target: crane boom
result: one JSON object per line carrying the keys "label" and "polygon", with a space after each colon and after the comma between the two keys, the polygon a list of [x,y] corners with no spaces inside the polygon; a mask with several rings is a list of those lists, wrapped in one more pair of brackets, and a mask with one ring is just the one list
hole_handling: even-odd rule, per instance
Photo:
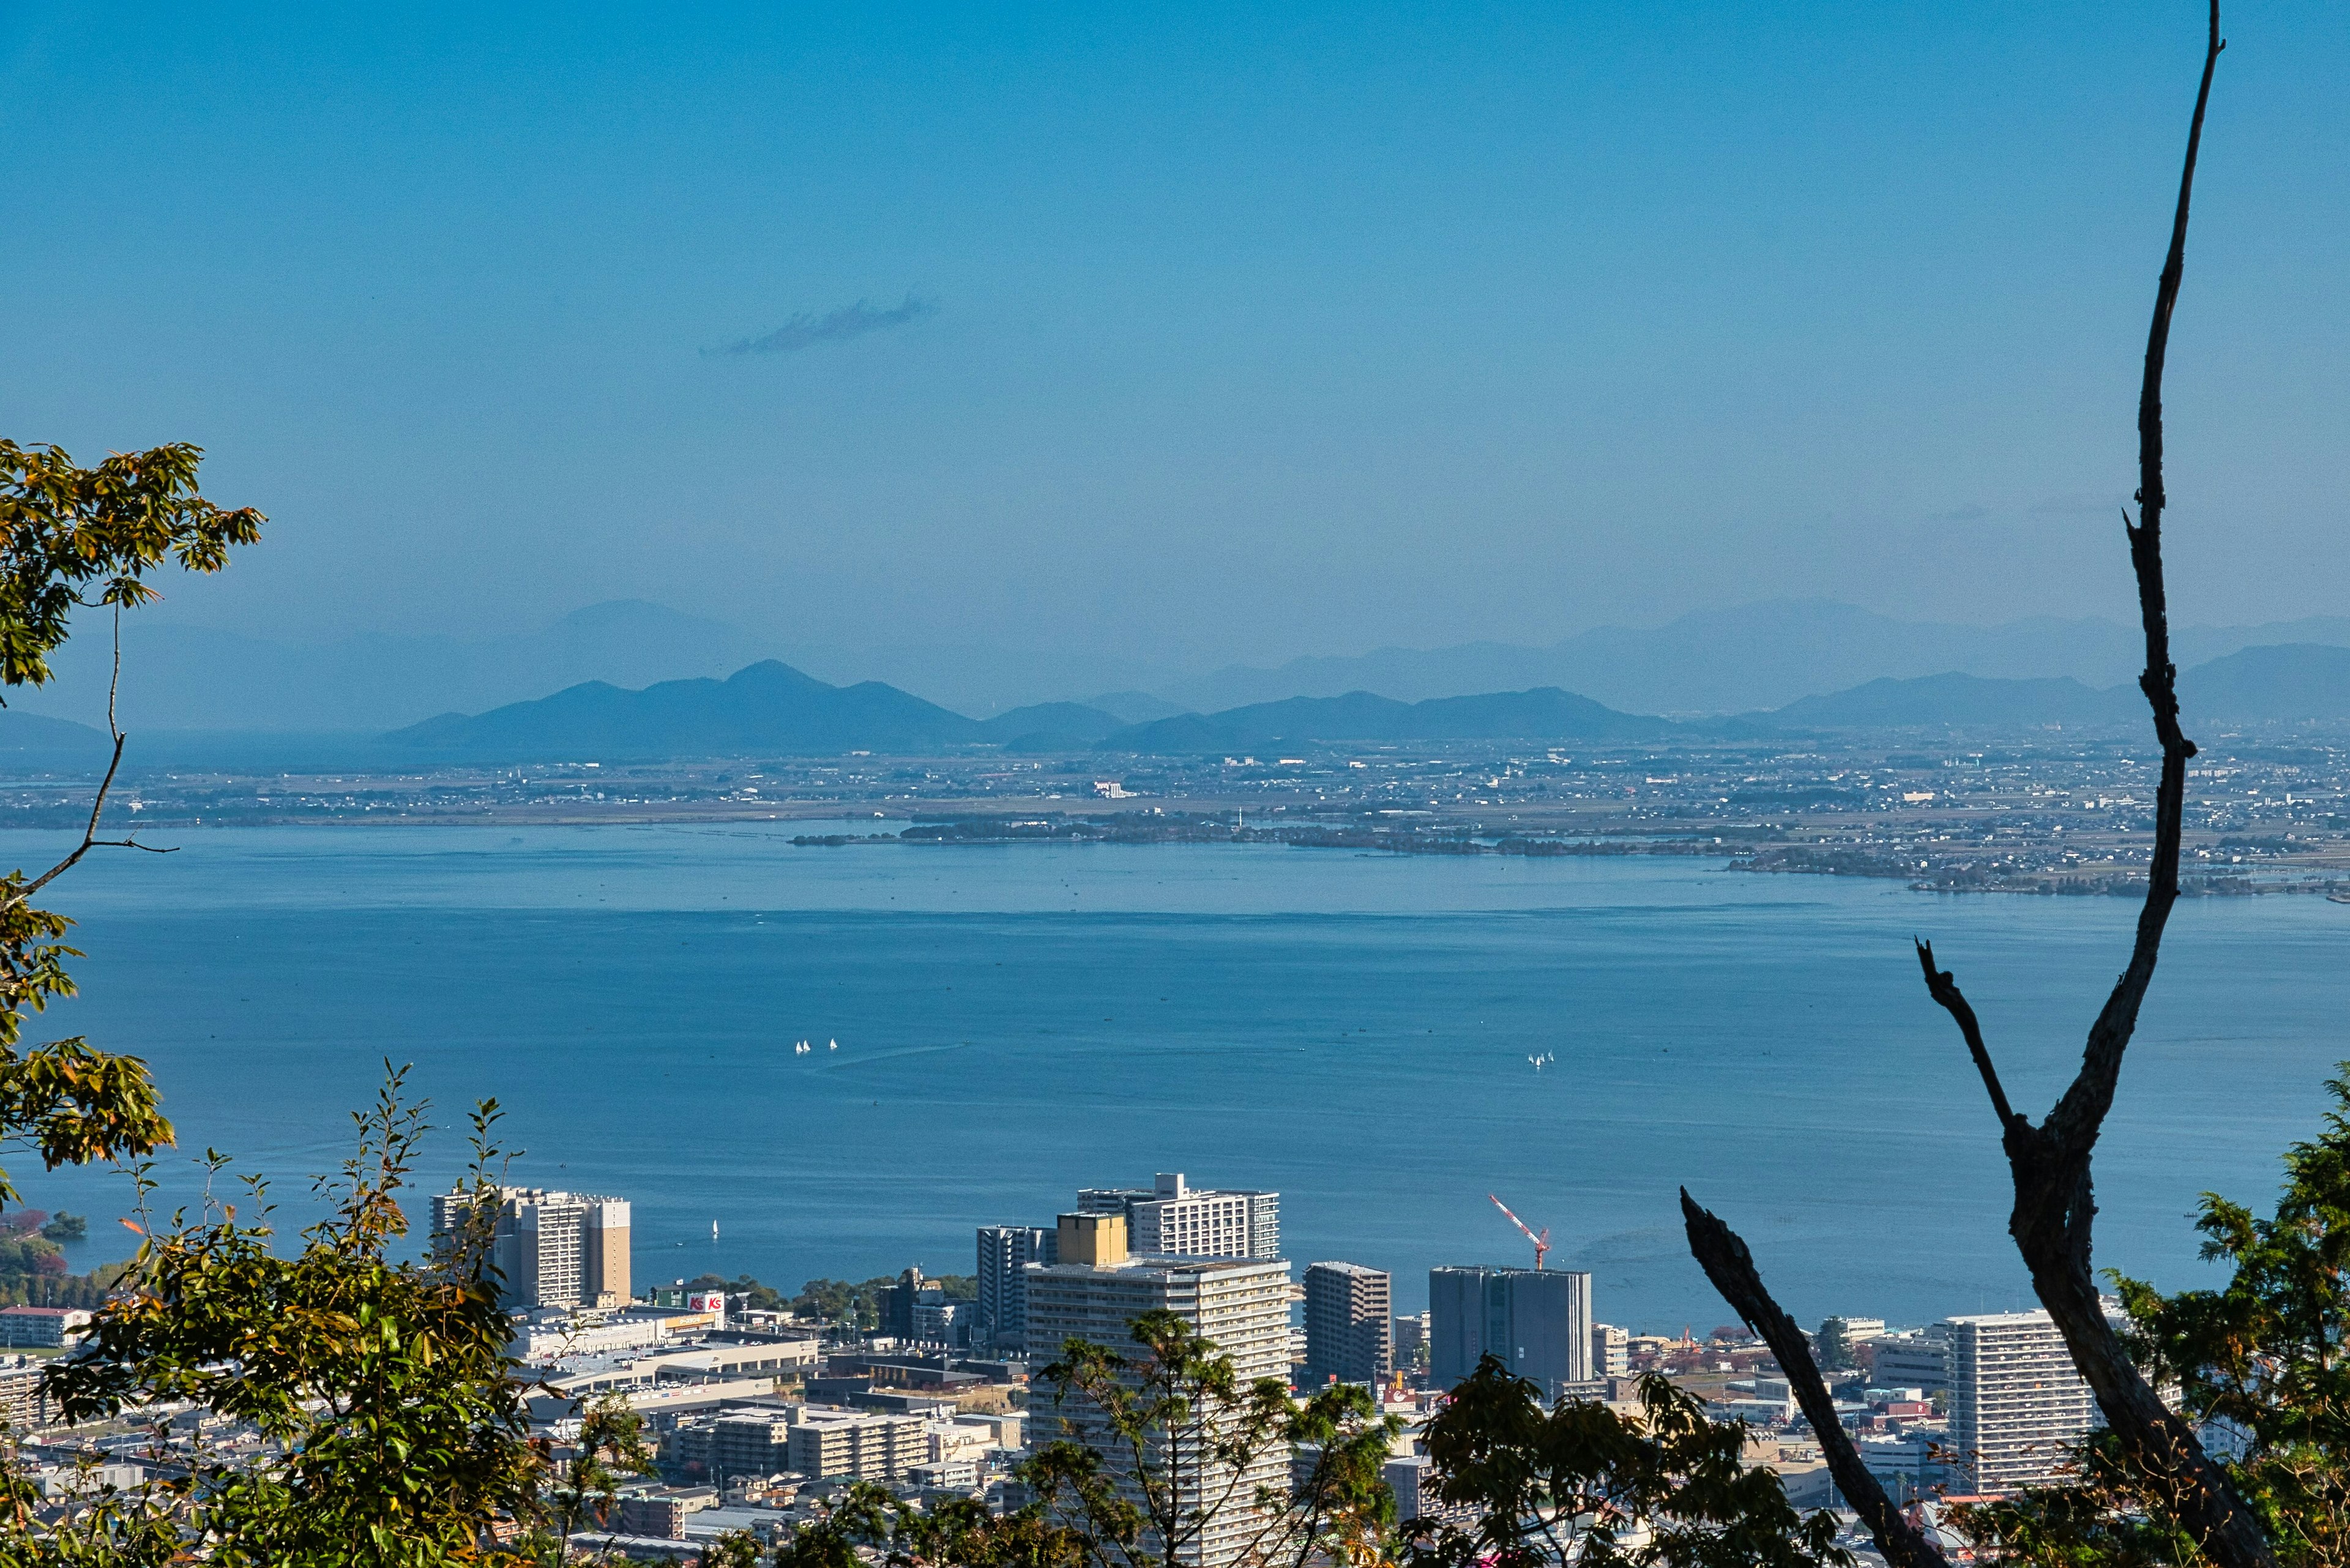
{"label": "crane boom", "polygon": [[1549,1231],[1546,1227],[1538,1234],[1515,1214],[1494,1195],[1488,1193],[1489,1199],[1535,1247],[1535,1267],[1538,1271],[1544,1268],[1545,1255],[1550,1248]]}

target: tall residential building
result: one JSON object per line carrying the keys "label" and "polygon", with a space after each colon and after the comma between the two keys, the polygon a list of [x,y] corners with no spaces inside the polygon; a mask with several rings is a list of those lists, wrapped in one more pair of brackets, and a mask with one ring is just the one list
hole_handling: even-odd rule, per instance
{"label": "tall residential building", "polygon": [[1592,1380],[1591,1275],[1581,1272],[1470,1266],[1435,1268],[1430,1273],[1431,1378],[1439,1387],[1450,1388],[1471,1375],[1485,1354],[1496,1355],[1511,1372],[1540,1386],[1546,1397],[1556,1397],[1565,1386]]}
{"label": "tall residential building", "polygon": [[1389,1324],[1391,1289],[1388,1273],[1346,1262],[1325,1262],[1309,1264],[1304,1278],[1307,1378],[1315,1386],[1335,1378],[1339,1382],[1378,1384],[1385,1383],[1393,1367]]}
{"label": "tall residential building", "polygon": [[1281,1258],[1278,1192],[1202,1189],[1189,1188],[1182,1173],[1158,1173],[1151,1189],[1086,1189],[1077,1194],[1080,1212],[1119,1212],[1127,1217],[1129,1243],[1136,1251],[1156,1256],[1227,1257],[1273,1259]]}
{"label": "tall residential building", "polygon": [[[616,1198],[527,1188],[500,1188],[492,1262],[502,1277],[501,1303],[511,1311],[535,1307],[619,1306],[630,1301],[630,1204]],[[431,1199],[433,1237],[446,1237],[460,1224],[475,1198],[472,1189],[462,1187]]]}
{"label": "tall residential building", "polygon": [[1621,1377],[1629,1374],[1629,1336],[1627,1331],[1613,1325],[1599,1324],[1593,1326],[1591,1367],[1594,1377]]}
{"label": "tall residential building", "polygon": [[974,1345],[1019,1349],[1025,1345],[1024,1279],[1023,1272],[1029,1263],[1051,1262],[1057,1259],[1056,1231],[1031,1227],[993,1226],[977,1230]]}
{"label": "tall residential building", "polygon": [[[1097,1210],[1059,1216],[1056,1262],[1032,1267],[1025,1273],[1028,1357],[1038,1366],[1056,1358],[1072,1336],[1133,1354],[1129,1324],[1145,1313],[1162,1309],[1178,1314],[1232,1362],[1241,1385],[1288,1375],[1289,1265],[1279,1260],[1156,1257],[1128,1252],[1124,1213]],[[1287,1484],[1290,1457],[1284,1445],[1274,1445],[1244,1470],[1200,1454],[1171,1456],[1186,1508],[1203,1508],[1224,1497],[1245,1500]],[[1255,1523],[1243,1501],[1217,1510],[1213,1522],[1178,1553],[1188,1568],[1227,1568],[1244,1553]],[[1100,1412],[1074,1392],[1057,1407],[1039,1390],[1032,1444],[1066,1436],[1107,1452],[1118,1452]],[[1170,1455],[1153,1451],[1149,1461],[1164,1477]]]}
{"label": "tall residential building", "polygon": [[1951,1317],[1944,1322],[1949,1350],[1949,1440],[1974,1492],[2006,1493],[2053,1480],[2075,1443],[2099,1423],[2099,1414],[2047,1311]]}

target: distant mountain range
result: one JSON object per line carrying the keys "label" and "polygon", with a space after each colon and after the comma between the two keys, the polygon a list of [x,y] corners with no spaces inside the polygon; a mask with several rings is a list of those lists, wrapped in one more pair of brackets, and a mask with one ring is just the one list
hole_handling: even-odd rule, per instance
{"label": "distant mountain range", "polygon": [[[474,716],[449,714],[390,733],[385,742],[413,753],[471,761],[630,760],[698,756],[930,753],[990,743],[1014,751],[1076,750],[1187,756],[1319,743],[1464,740],[1611,742],[1846,730],[1987,730],[2125,725],[2143,717],[2142,699],[2130,684],[2097,690],[2068,678],[2006,680],[1950,673],[1905,680],[1884,679],[1735,718],[1684,722],[1626,712],[1555,687],[1406,701],[1359,691],[1333,698],[1298,698],[1128,723],[1106,709],[1077,703],[1040,704],[977,721],[878,681],[836,687],[772,659],[747,667],[728,679],[669,681],[633,691],[595,681]],[[2184,672],[2180,691],[2190,722],[2350,720],[2350,649],[2303,644],[2243,649]]]}
{"label": "distant mountain range", "polygon": [[541,700],[510,704],[476,716],[449,713],[392,732],[387,742],[437,755],[480,760],[639,760],[697,756],[932,753],[952,747],[993,743],[1014,749],[1085,747],[1124,727],[1111,713],[1069,702],[1020,708],[983,722],[971,719],[879,681],[835,687],[775,659],[745,667],[724,680],[703,679],[667,681],[632,691],[601,681],[581,683]]}
{"label": "distant mountain range", "polygon": [[[1844,691],[1799,701],[1758,718],[1791,729],[1975,728],[2115,725],[2143,722],[2147,706],[2134,680],[2098,691],[2069,679],[1996,680],[1956,673],[1909,680],[1876,680]],[[2244,649],[2184,670],[2178,678],[2182,710],[2191,729],[2197,722],[2350,722],[2350,649],[2308,643]]]}
{"label": "distant mountain range", "polygon": [[[635,688],[678,677],[724,673],[774,650],[733,627],[640,601],[613,601],[582,608],[545,628],[474,640],[436,635],[370,633],[323,644],[298,645],[130,616],[123,618],[122,725],[139,735],[160,730],[266,732],[378,732],[447,710],[479,711],[597,679]],[[58,679],[45,689],[7,693],[12,708],[69,719],[103,719],[111,647],[102,632],[73,639],[53,659]]]}
{"label": "distant mountain range", "polygon": [[[896,641],[862,649],[803,645],[637,600],[592,605],[550,624],[476,640],[427,633],[372,633],[304,644],[133,616],[124,619],[123,723],[151,749],[158,731],[273,733],[283,737],[373,734],[449,711],[474,714],[595,680],[631,691],[677,680],[718,679],[770,658],[845,687],[878,679],[953,712],[984,715],[1066,696],[1128,725],[1287,700],[1372,691],[1399,701],[1553,688],[1581,694],[1622,712],[1688,716],[1768,711],[1880,680],[1910,680],[1954,672],[1986,679],[2070,679],[2098,691],[2131,680],[2138,656],[2136,628],[2108,620],[2030,619],[1995,628],[1901,621],[1830,601],[1775,601],[1692,614],[1655,628],[1601,628],[1544,648],[1482,641],[1431,649],[1385,649],[1357,657],[1297,659],[1273,669],[1233,666],[1202,676],[1128,651]],[[104,715],[109,644],[103,636],[77,638],[60,651],[50,688],[8,693],[12,711],[91,722]],[[2350,618],[2325,618],[2256,627],[2181,628],[2175,634],[2180,665],[2196,666],[2250,647],[2297,644],[2350,647]]]}
{"label": "distant mountain range", "polygon": [[[1196,711],[1210,711],[1288,698],[1372,691],[1400,700],[1554,686],[1582,693],[1621,711],[1686,715],[1773,711],[1804,697],[1838,692],[1879,679],[1914,679],[1952,672],[1993,679],[2068,678],[2097,690],[2131,681],[2144,656],[2138,629],[2110,620],[2033,618],[1991,627],[1902,621],[1830,601],[1781,600],[1693,613],[1656,628],[1600,628],[1541,649],[1482,641],[1434,649],[1382,649],[1358,657],[1301,659],[1270,669],[1231,667],[1206,677],[1162,685],[1160,694]],[[2183,669],[2250,647],[2297,643],[2350,647],[2350,618],[2332,617],[2251,627],[2187,627],[2174,630],[2175,656]]]}
{"label": "distant mountain range", "polygon": [[1298,698],[1240,707],[1211,715],[1184,714],[1117,731],[1099,741],[1097,750],[1163,754],[1200,754],[1292,742],[1304,745],[1324,741],[1387,742],[1479,739],[1633,740],[1667,738],[1683,728],[1668,720],[1621,712],[1586,698],[1552,687],[1520,691],[1430,699],[1411,704],[1361,691],[1333,698]]}

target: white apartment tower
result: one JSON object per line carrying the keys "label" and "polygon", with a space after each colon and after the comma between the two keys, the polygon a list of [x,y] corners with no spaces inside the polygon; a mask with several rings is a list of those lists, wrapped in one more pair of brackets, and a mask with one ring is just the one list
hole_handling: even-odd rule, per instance
{"label": "white apartment tower", "polygon": [[[492,1262],[501,1276],[501,1303],[511,1311],[536,1307],[619,1306],[630,1301],[630,1204],[617,1198],[525,1188],[500,1188]],[[475,1198],[471,1189],[462,1187],[432,1199],[432,1236],[448,1236],[461,1222]]]}
{"label": "white apartment tower", "polygon": [[2041,1311],[1956,1317],[1946,1320],[1950,1443],[1976,1493],[2007,1493],[2054,1480],[2077,1442],[2100,1421],[2092,1393],[2079,1376],[2049,1314]]}
{"label": "white apartment tower", "polygon": [[1275,1259],[1282,1257],[1278,1193],[1270,1191],[1200,1189],[1189,1187],[1182,1173],[1158,1173],[1151,1189],[1086,1189],[1077,1194],[1080,1212],[1125,1214],[1129,1245],[1137,1252],[1155,1256],[1219,1257]]}
{"label": "white apartment tower", "polygon": [[[1075,1338],[1138,1355],[1128,1325],[1146,1312],[1162,1309],[1179,1315],[1232,1361],[1242,1386],[1265,1377],[1286,1379],[1289,1369],[1290,1279],[1287,1262],[1276,1259],[1155,1257],[1128,1251],[1124,1214],[1097,1211],[1060,1215],[1056,1236],[1057,1262],[1025,1270],[1026,1354],[1036,1369],[1060,1357],[1065,1341]],[[1244,1501],[1287,1484],[1291,1457],[1285,1446],[1274,1445],[1243,1474],[1194,1456],[1177,1456],[1187,1507],[1204,1507],[1222,1498],[1240,1499],[1217,1511],[1212,1523],[1178,1552],[1187,1568],[1227,1568],[1243,1558],[1259,1521]],[[1043,1443],[1065,1435],[1109,1453],[1118,1452],[1099,1413],[1074,1393],[1057,1406],[1039,1388],[1032,1441]],[[1153,1452],[1149,1461],[1164,1475],[1169,1455]]]}

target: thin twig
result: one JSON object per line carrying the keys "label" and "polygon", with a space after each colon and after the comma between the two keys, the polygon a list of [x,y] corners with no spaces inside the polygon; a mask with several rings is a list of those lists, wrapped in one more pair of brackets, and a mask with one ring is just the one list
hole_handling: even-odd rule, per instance
{"label": "thin twig", "polygon": [[20,904],[80,861],[94,847],[120,847],[162,855],[176,852],[176,847],[161,847],[137,843],[134,836],[121,840],[105,840],[96,837],[104,807],[122,760],[128,739],[117,722],[117,701],[121,668],[120,610],[119,606],[114,609],[112,664],[107,707],[109,731],[113,742],[109,763],[96,794],[81,842],[70,854],[15,892],[10,903]]}

